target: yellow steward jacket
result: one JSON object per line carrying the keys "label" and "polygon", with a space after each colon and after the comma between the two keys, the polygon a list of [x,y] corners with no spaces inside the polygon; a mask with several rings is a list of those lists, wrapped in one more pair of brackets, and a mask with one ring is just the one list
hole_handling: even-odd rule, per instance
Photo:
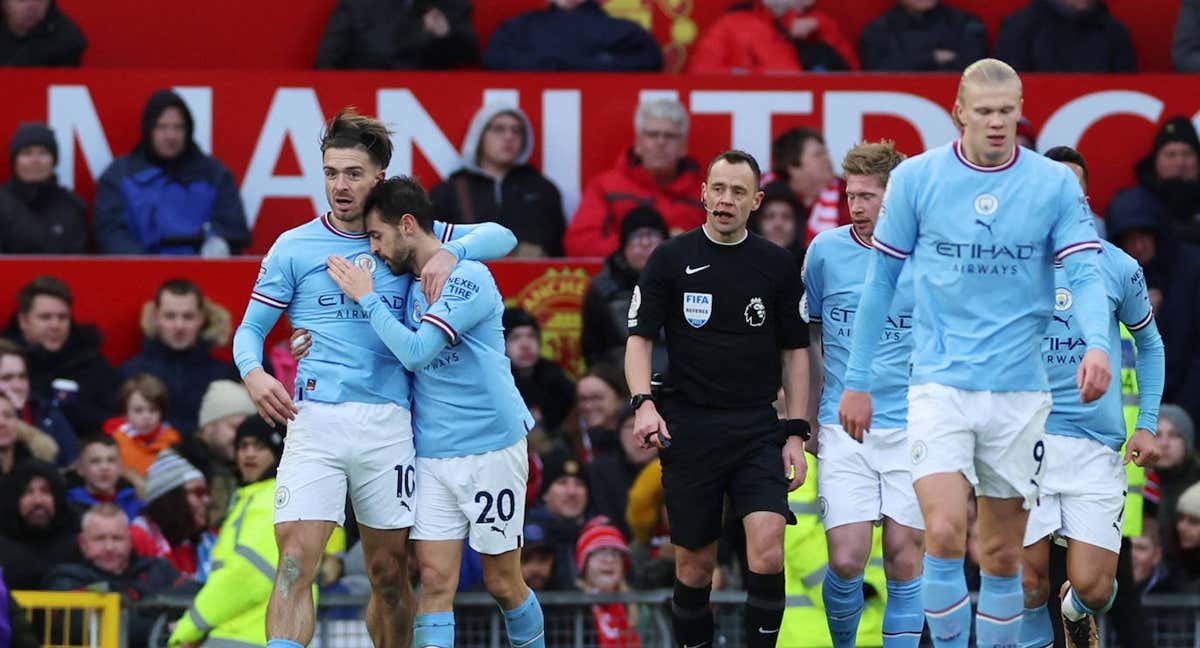
{"label": "yellow steward jacket", "polygon": [[[787,526],[785,531],[784,552],[787,605],[777,644],[778,648],[831,648],[833,644],[829,632],[822,597],[823,581],[828,561],[828,550],[824,528],[821,519],[821,502],[817,492],[817,460],[806,452],[808,471],[804,485],[789,494],[789,505],[798,520],[796,526]],[[874,589],[877,594],[866,599],[857,637],[857,645],[861,647],[882,647],[882,629],[886,592],[886,578],[883,568],[881,534],[876,528],[872,553],[864,577],[865,583]]]}
{"label": "yellow steward jacket", "polygon": [[[1122,323],[1120,329],[1120,337],[1122,358],[1121,367],[1121,382],[1124,418],[1127,430],[1127,438],[1132,437],[1139,414],[1139,394],[1135,366],[1136,354],[1132,335]],[[1127,493],[1123,517],[1122,536],[1127,537],[1136,537],[1142,535],[1143,511],[1143,491],[1146,480],[1145,470],[1132,461],[1125,465],[1127,481]]]}
{"label": "yellow steward jacket", "polygon": [[[273,586],[278,558],[278,551],[274,531],[274,496],[277,481],[272,478],[247,485],[239,489],[223,525],[212,553],[213,567],[207,581],[177,625],[169,640],[171,646],[202,641],[207,648],[241,648],[266,645],[265,621],[268,602]],[[326,549],[345,545],[344,532],[338,527]],[[315,602],[316,589],[314,585],[313,594]]]}

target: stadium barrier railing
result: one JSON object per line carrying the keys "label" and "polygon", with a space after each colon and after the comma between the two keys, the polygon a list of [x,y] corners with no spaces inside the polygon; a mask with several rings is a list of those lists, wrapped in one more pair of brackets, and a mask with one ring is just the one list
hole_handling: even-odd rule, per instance
{"label": "stadium barrier railing", "polygon": [[23,609],[32,626],[39,643],[43,648],[122,648],[125,643],[121,633],[123,627],[120,595],[115,593],[83,592],[60,592],[17,590],[12,592],[12,596]]}
{"label": "stadium barrier railing", "polygon": [[[598,648],[591,610],[591,605],[616,602],[632,606],[638,610],[636,627],[642,648],[667,648],[671,645],[670,590],[663,589],[594,596],[582,592],[546,591],[537,593],[546,617],[546,645],[556,648]],[[1156,648],[1200,648],[1200,595],[1151,595],[1144,598],[1147,627]],[[359,595],[326,594],[321,596],[313,648],[370,648],[372,644],[363,621],[367,597]],[[469,592],[456,595],[456,645],[465,648],[504,648],[509,645],[505,637],[503,617],[493,600],[485,592]],[[712,594],[717,620],[714,648],[733,648],[745,645],[741,617],[745,592],[719,591]],[[185,597],[158,597],[139,604],[162,610],[149,644],[156,647],[166,645],[170,623],[184,613],[191,600]],[[1119,648],[1116,637],[1107,623],[1102,623],[1100,648]],[[807,597],[790,597],[790,604],[801,605]]]}

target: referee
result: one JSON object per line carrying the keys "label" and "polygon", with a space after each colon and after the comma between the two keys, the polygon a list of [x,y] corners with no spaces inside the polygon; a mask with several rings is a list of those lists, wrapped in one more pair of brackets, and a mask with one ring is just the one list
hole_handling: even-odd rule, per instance
{"label": "referee", "polygon": [[[708,606],[725,495],[746,530],[748,567],[745,646],[775,647],[785,604],[782,548],[785,522],[791,519],[786,494],[803,483],[807,469],[802,446],[809,433],[806,410],[808,387],[808,332],[800,313],[801,281],[789,252],[747,231],[746,221],[762,200],[759,166],[751,155],[732,149],[713,158],[701,189],[701,201],[707,212],[705,225],[660,244],[643,270],[631,301],[625,365],[635,411],[636,435],[645,447],[660,447],[664,491],[676,564],[672,615],[676,644],[688,648],[711,647],[714,620]],[[661,394],[651,395],[651,350],[660,330],[665,328],[669,366],[668,381]],[[773,404],[782,383],[789,420],[780,425]]]}

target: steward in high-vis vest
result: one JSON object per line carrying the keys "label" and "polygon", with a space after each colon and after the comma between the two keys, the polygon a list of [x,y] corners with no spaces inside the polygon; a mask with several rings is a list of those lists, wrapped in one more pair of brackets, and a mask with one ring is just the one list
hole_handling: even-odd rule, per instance
{"label": "steward in high-vis vest", "polygon": [[[1139,393],[1135,365],[1136,354],[1133,337],[1123,323],[1120,327],[1121,359],[1121,388],[1124,418],[1128,437],[1134,433],[1139,412]],[[1146,478],[1145,469],[1131,461],[1125,465],[1127,480],[1127,492],[1122,529],[1122,536],[1127,538],[1138,537],[1142,532],[1144,501],[1143,494]]]}
{"label": "steward in high-vis vest", "polygon": [[[200,644],[208,648],[244,648],[266,645],[266,616],[268,603],[274,583],[278,556],[274,527],[276,472],[283,448],[283,437],[278,429],[268,427],[258,416],[243,421],[236,432],[235,455],[238,471],[245,485],[238,490],[212,552],[213,565],[208,579],[188,610],[178,621],[167,645]],[[344,549],[345,534],[339,527],[332,536],[326,551]],[[314,604],[317,592],[315,584],[313,590]]]}
{"label": "steward in high-vis vest", "polygon": [[[780,648],[827,648],[833,646],[822,598],[822,587],[827,566],[828,550],[817,491],[817,477],[818,463],[815,457],[806,453],[809,472],[804,484],[789,494],[788,503],[798,522],[785,528],[784,551],[787,605],[777,644]],[[857,646],[864,647],[882,647],[883,618],[886,600],[887,582],[883,567],[881,533],[876,528],[871,556],[864,575],[864,584],[869,588],[857,634]]]}

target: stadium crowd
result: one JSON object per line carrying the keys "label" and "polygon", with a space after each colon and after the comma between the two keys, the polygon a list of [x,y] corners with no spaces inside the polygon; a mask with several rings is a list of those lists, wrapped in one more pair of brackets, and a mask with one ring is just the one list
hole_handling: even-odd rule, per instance
{"label": "stadium crowd", "polygon": [[[228,345],[234,317],[185,277],[168,281],[147,297],[141,315],[142,351],[114,367],[95,328],[71,316],[78,296],[62,281],[46,275],[22,287],[0,343],[0,564],[6,589],[107,589],[133,602],[159,593],[201,593],[214,566],[269,533],[270,512],[248,511],[251,493],[269,492],[285,439],[263,424],[234,366],[213,353]],[[538,425],[530,432],[530,475],[522,563],[525,580],[536,590],[616,591],[671,587],[674,575],[657,452],[635,443],[622,362],[632,290],[656,245],[705,221],[696,194],[702,180],[700,163],[687,150],[689,112],[675,100],[654,100],[636,108],[634,140],[609,169],[587,180],[578,208],[568,218],[557,186],[530,163],[533,128],[517,106],[487,104],[475,115],[461,148],[461,167],[429,190],[439,219],[452,223],[498,222],[517,235],[519,257],[603,257],[603,268],[591,281],[580,313],[586,372],[575,380],[542,354],[538,318],[515,307],[504,313],[504,335],[515,381]],[[197,148],[190,109],[176,93],[165,89],[149,97],[140,118],[142,140],[101,174],[92,206],[58,183],[54,171],[59,153],[53,131],[39,123],[21,124],[8,143],[13,176],[0,187],[0,254],[238,255],[251,243],[234,176],[221,162]],[[1176,116],[1163,123],[1135,170],[1138,184],[1121,191],[1097,221],[1108,238],[1142,264],[1167,352],[1167,381],[1157,432],[1163,457],[1146,475],[1144,525],[1132,542],[1134,577],[1142,593],[1200,593],[1200,463],[1194,423],[1200,411],[1200,139],[1190,119]],[[386,0],[338,0],[316,55],[317,68],[658,71],[663,64],[659,46],[641,26],[610,16],[593,0],[551,0],[547,8],[512,17],[483,45],[472,30],[468,0],[394,3]],[[900,0],[853,41],[813,0],[757,0],[735,6],[702,33],[689,58],[688,72],[744,74],[851,70],[955,71],[988,54],[988,34],[977,17],[936,0]],[[1099,0],[1032,0],[1000,27],[993,54],[1023,72],[1136,72],[1128,32]],[[850,222],[844,187],[819,131],[798,127],[774,138],[762,205],[752,216],[751,229],[792,253],[798,266],[816,234]],[[51,0],[1,0],[0,66],[78,66],[87,40]],[[318,579],[321,591],[364,593],[367,579],[350,517],[343,533],[331,539]],[[1173,40],[1178,71],[1200,72],[1200,2],[1184,0]],[[730,525],[714,587],[737,589],[744,575],[737,525]],[[636,629],[640,618],[635,606],[595,606],[596,626]],[[287,386],[295,379],[296,360],[283,350],[270,355],[270,372]],[[483,589],[481,563],[466,550],[459,590]],[[151,620],[134,617],[130,639],[144,642]],[[825,555],[824,537],[817,533],[809,550]],[[665,347],[659,346],[653,366],[666,370]],[[1025,122],[1026,146],[1033,147],[1034,125]],[[221,605],[202,595],[196,605]]]}

